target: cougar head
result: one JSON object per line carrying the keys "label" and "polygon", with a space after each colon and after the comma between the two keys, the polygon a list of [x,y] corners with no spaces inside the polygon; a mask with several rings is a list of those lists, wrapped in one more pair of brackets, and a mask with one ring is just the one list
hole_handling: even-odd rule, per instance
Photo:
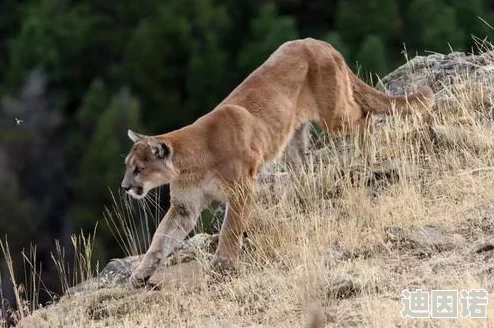
{"label": "cougar head", "polygon": [[128,129],[128,136],[134,143],[129,153],[125,159],[126,171],[121,186],[126,192],[134,198],[139,199],[144,198],[151,189],[170,183],[178,176],[178,172],[175,168],[172,161],[173,151],[170,144],[155,137],[142,135]]}

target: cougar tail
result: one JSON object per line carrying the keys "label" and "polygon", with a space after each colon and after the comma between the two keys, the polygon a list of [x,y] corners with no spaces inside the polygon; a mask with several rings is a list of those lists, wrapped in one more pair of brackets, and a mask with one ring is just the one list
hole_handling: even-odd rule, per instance
{"label": "cougar tail", "polygon": [[412,93],[405,96],[393,96],[379,91],[364,82],[360,79],[349,69],[349,76],[353,89],[353,93],[356,101],[366,113],[381,113],[385,114],[390,113],[394,110],[398,113],[403,114],[408,114],[414,107],[420,110],[429,109],[434,105],[434,94],[432,89],[428,86],[424,86],[415,93]]}

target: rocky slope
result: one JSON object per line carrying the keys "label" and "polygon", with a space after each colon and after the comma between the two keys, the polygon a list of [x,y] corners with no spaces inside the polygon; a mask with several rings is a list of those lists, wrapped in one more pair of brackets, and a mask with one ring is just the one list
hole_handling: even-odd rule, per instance
{"label": "rocky slope", "polygon": [[[100,327],[104,326],[127,327],[183,326],[196,327],[296,327],[307,321],[307,305],[316,300],[328,326],[493,326],[494,260],[494,131],[492,124],[494,53],[489,51],[477,56],[458,53],[416,57],[381,80],[377,87],[394,94],[401,94],[423,84],[431,85],[438,96],[432,121],[415,123],[381,120],[375,138],[379,140],[375,167],[363,168],[358,158],[348,157],[339,149],[328,145],[329,152],[314,153],[309,169],[300,180],[289,179],[286,174],[277,175],[267,182],[258,201],[261,224],[250,232],[240,269],[233,277],[219,277],[208,269],[208,260],[215,248],[218,236],[199,234],[183,243],[163,264],[151,279],[149,288],[140,290],[130,289],[126,281],[140,256],[113,260],[93,279],[68,290],[58,303],[37,311],[18,324],[23,327]],[[401,291],[405,288],[440,289],[485,288],[489,293],[488,319],[421,320],[401,319]]]}

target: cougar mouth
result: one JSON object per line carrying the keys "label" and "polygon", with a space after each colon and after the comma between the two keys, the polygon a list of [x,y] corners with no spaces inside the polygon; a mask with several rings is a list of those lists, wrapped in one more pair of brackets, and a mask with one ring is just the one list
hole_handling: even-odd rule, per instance
{"label": "cougar mouth", "polygon": [[148,192],[144,190],[143,187],[133,187],[126,192],[135,199],[141,199],[145,197],[147,193]]}

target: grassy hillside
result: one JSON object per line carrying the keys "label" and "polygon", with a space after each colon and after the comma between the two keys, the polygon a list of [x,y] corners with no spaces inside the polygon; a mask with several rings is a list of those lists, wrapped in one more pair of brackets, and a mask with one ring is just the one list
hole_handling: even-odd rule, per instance
{"label": "grassy hillside", "polygon": [[[64,297],[56,304],[37,311],[22,322],[26,327],[206,327],[299,327],[308,322],[309,306],[313,304],[322,311],[327,326],[409,327],[489,327],[494,326],[494,265],[492,248],[494,225],[494,146],[493,104],[483,87],[463,77],[455,86],[443,91],[450,94],[450,101],[442,101],[429,113],[419,113],[406,117],[388,117],[384,123],[376,124],[374,133],[363,144],[354,136],[329,138],[312,153],[309,163],[304,171],[289,175],[282,173],[275,174],[274,180],[260,184],[256,205],[255,221],[251,227],[238,271],[230,277],[218,277],[207,269],[207,254],[200,254],[183,269],[186,279],[157,288],[133,290],[124,286],[109,289],[95,290]],[[489,292],[488,319],[402,319],[400,299],[404,288],[413,290],[486,288]]]}

